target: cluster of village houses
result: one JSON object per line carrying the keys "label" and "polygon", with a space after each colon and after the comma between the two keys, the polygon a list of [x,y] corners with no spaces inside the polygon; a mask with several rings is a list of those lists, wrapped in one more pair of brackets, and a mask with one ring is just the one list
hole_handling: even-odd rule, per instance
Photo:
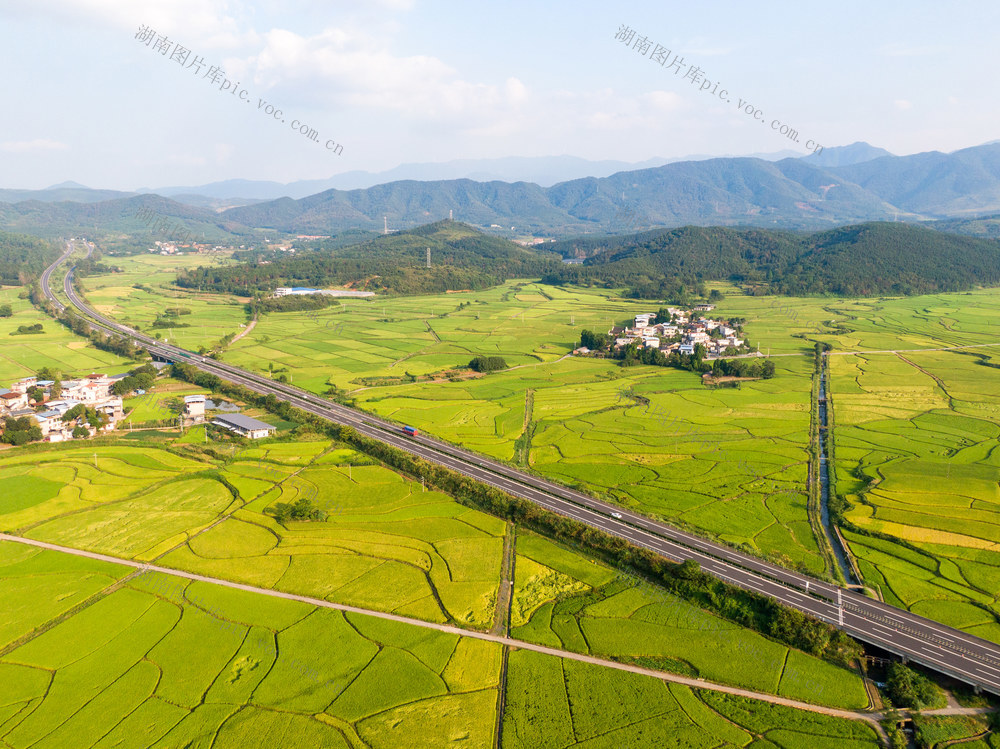
{"label": "cluster of village houses", "polygon": [[[40,428],[45,441],[58,442],[71,439],[74,428],[80,426],[85,427],[90,437],[100,430],[111,431],[124,416],[122,397],[111,394],[111,388],[117,380],[124,378],[127,374],[109,376],[102,374],[92,374],[82,379],[63,381],[58,397],[52,397],[51,391],[54,381],[27,377],[12,383],[9,388],[0,388],[0,418],[18,418],[26,416],[33,418]],[[62,416],[75,407],[81,404],[106,416],[106,423],[100,428],[89,425],[85,418],[63,421]],[[41,400],[36,400],[29,391],[33,391],[36,397],[41,390]],[[38,405],[43,405],[45,410],[36,411]]]}
{"label": "cluster of village houses", "polygon": [[608,332],[614,339],[613,347],[624,347],[634,342],[646,348],[657,348],[667,354],[675,352],[682,354],[693,355],[697,345],[704,345],[709,356],[721,356],[730,348],[739,350],[746,342],[737,336],[737,330],[724,322],[700,315],[711,311],[715,308],[710,303],[694,306],[695,317],[690,311],[671,307],[667,309],[671,319],[653,324],[657,316],[654,312],[635,315],[633,327],[614,327]]}
{"label": "cluster of village houses", "polygon": [[[30,417],[37,423],[46,442],[58,442],[73,439],[73,428],[84,427],[90,436],[114,430],[125,415],[122,398],[110,392],[114,383],[129,375],[125,374],[114,375],[92,374],[82,379],[63,381],[58,396],[52,397],[53,381],[27,377],[12,383],[9,388],[0,388],[0,419]],[[210,423],[245,437],[258,439],[270,436],[275,433],[275,426],[238,413],[221,413]],[[191,395],[184,398],[185,404],[182,420],[187,425],[204,423],[206,419],[206,406],[219,407],[207,400],[204,395]],[[85,417],[63,421],[62,417],[79,404],[106,416],[105,423],[100,427],[91,426]],[[37,399],[40,390],[41,400]],[[138,390],[140,395],[146,391]]]}

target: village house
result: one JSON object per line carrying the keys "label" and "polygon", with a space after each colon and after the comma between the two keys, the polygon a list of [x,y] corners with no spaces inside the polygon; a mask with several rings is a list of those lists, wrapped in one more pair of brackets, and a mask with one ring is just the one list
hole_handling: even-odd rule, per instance
{"label": "village house", "polygon": [[35,376],[23,378],[11,384],[10,391],[15,393],[26,394],[28,390],[36,385],[37,381]]}
{"label": "village house", "polygon": [[206,400],[205,395],[190,395],[184,397],[184,417],[192,423],[199,423],[203,422],[205,418]]}
{"label": "village house", "polygon": [[16,392],[11,390],[0,396],[0,414],[5,415],[10,415],[15,411],[27,408],[29,404],[26,392]]}
{"label": "village house", "polygon": [[[645,348],[657,348],[666,354],[674,352],[686,355],[693,355],[698,345],[704,346],[709,356],[720,356],[730,349],[740,349],[745,342],[736,336],[736,330],[725,322],[708,318],[691,320],[688,311],[670,306],[666,311],[670,316],[670,320],[661,320],[653,325],[656,315],[648,313],[634,315],[634,327],[613,326],[608,334],[614,339],[613,348],[622,348],[634,343]],[[698,305],[695,309],[703,311],[714,309],[714,305]]]}
{"label": "village house", "polygon": [[[64,414],[81,404],[103,415],[107,421],[101,429],[111,431],[124,416],[123,398],[110,394],[111,384],[127,375],[107,376],[103,374],[92,374],[85,378],[63,383],[62,391],[57,399],[51,400],[52,380],[39,380],[35,377],[23,378],[12,384],[10,389],[0,388],[0,416],[13,418],[30,417],[37,423],[45,441],[56,442],[71,439],[74,427],[84,426],[90,436],[98,430],[87,423],[86,418],[63,421]],[[28,393],[39,388],[44,394],[37,403]],[[29,406],[41,406],[45,409],[38,412]]]}

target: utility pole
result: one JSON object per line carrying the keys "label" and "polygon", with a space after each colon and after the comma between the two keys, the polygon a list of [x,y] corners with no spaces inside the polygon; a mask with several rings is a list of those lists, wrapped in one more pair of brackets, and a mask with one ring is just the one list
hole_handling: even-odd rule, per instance
{"label": "utility pole", "polygon": [[844,623],[843,614],[842,590],[839,586],[837,590],[837,594],[838,616],[839,626],[843,627]]}
{"label": "utility pole", "polygon": [[95,470],[98,466],[97,461],[97,454],[96,451],[93,455],[94,459]]}

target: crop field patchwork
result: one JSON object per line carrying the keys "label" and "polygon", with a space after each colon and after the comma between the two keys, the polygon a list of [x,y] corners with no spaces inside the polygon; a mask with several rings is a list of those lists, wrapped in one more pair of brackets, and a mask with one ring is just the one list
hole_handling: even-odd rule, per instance
{"label": "crop field patchwork", "polygon": [[717,617],[639,579],[597,563],[541,537],[521,531],[517,539],[513,609],[512,637],[586,654],[610,658],[818,704],[857,709],[867,706],[867,696],[859,675],[775,642]]}
{"label": "crop field patchwork", "polygon": [[[172,285],[176,274],[186,267],[223,265],[230,262],[226,256],[182,255],[176,256],[141,255],[130,257],[107,258],[106,263],[122,268],[122,273],[88,276],[83,282],[87,299],[96,310],[149,334],[159,333],[160,337],[176,345],[193,350],[213,345],[226,335],[238,333],[247,321],[247,315],[242,304],[229,295],[193,293]],[[186,327],[152,328],[152,323],[159,317],[171,320]],[[184,309],[184,314],[166,317],[169,309]]]}
{"label": "crop field patchwork", "polygon": [[[776,379],[743,384],[740,389],[707,390],[691,372],[640,366],[622,370],[614,362],[566,356],[578,344],[581,329],[604,330],[656,305],[615,298],[610,292],[512,282],[488,291],[402,299],[346,300],[341,308],[320,312],[270,314],[226,355],[227,361],[259,370],[262,360],[287,371],[295,384],[321,392],[332,385],[351,393],[361,407],[492,456],[517,462],[558,480],[583,486],[617,502],[736,544],[745,543],[788,564],[822,572],[825,566],[806,514],[806,476],[811,362],[807,356],[779,359]],[[465,365],[477,354],[501,355],[512,368],[486,377],[465,373],[453,379],[409,381]],[[807,351],[809,346],[796,340],[795,349]],[[735,303],[734,312],[748,314]]]}
{"label": "crop field patchwork", "polygon": [[127,569],[5,542],[0,543],[0,583],[7,593],[35,586],[35,595],[52,583],[62,592],[59,605],[51,602],[33,611],[18,605],[5,616],[4,640],[52,621],[0,659],[0,736],[8,747],[219,747],[268,746],[380,747],[453,745],[475,747],[487,746],[493,737],[500,665],[500,646],[359,615],[347,614],[152,573],[135,576],[68,617],[55,618],[77,601],[123,577]]}
{"label": "crop field patchwork", "polygon": [[504,723],[504,746],[530,748],[580,746],[589,748],[635,746],[678,747],[701,746],[776,746],[791,749],[805,746],[855,749],[880,746],[873,730],[854,721],[822,716],[723,694],[695,690],[637,674],[604,670],[589,664],[559,659],[526,650],[510,654],[506,713]]}
{"label": "crop field patchwork", "polygon": [[[40,540],[145,561],[161,558],[169,566],[263,586],[435,621],[452,621],[471,626],[486,626],[492,621],[506,525],[503,521],[459,505],[449,496],[429,490],[353,452],[324,441],[253,446],[223,466],[160,449],[121,446],[51,450],[30,455],[13,453],[0,456],[0,494],[18,497],[15,502],[0,504],[0,528]],[[282,526],[264,511],[278,502],[291,504],[305,498],[329,516],[327,522],[294,522]]]}
{"label": "crop field patchwork", "polygon": [[[230,362],[260,370],[262,361],[286,372],[294,383],[321,393],[332,386],[350,394],[360,407],[591,492],[615,502],[802,569],[822,574],[827,569],[806,514],[806,487],[813,341],[830,342],[835,351],[905,349],[898,354],[830,356],[838,491],[852,501],[851,524],[882,539],[846,532],[867,581],[890,601],[992,638],[1000,638],[996,592],[1000,590],[994,456],[1000,422],[999,385],[993,360],[1000,347],[934,352],[904,351],[1000,342],[994,315],[1000,290],[869,300],[748,297],[723,284],[713,284],[726,294],[714,314],[745,319],[748,338],[774,357],[778,375],[773,380],[744,383],[737,389],[707,389],[693,373],[568,356],[584,328],[602,331],[641,312],[655,311],[657,304],[619,298],[613,292],[512,281],[490,290],[420,297],[344,300],[341,306],[318,312],[269,314],[225,355]],[[479,354],[503,356],[512,369],[485,376],[455,369]],[[167,295],[169,274],[164,266],[151,284]],[[535,591],[567,584],[557,576],[535,581]]]}
{"label": "crop field patchwork", "polygon": [[[114,374],[128,370],[127,361],[115,355],[95,348],[85,340],[76,336],[61,324],[34,308],[28,300],[19,298],[20,288],[0,288],[0,304],[11,304],[13,314],[10,318],[0,318],[0,386],[6,387],[14,380],[34,375],[40,368],[47,367],[62,372],[67,379],[73,375],[82,376],[96,371]],[[44,332],[40,334],[10,335],[21,326],[30,326],[41,324]]]}
{"label": "crop field patchwork", "polygon": [[[834,403],[838,491],[853,504],[847,519],[865,534],[845,533],[868,583],[880,590],[887,601],[995,641],[1000,641],[1000,450],[1000,374],[992,361],[997,349],[984,348],[947,351],[902,351],[897,354],[863,354],[830,357],[831,385]],[[992,341],[996,331],[984,310],[997,299],[993,292],[902,300],[877,305],[866,318],[854,309],[858,330],[851,336],[863,351],[876,345],[900,349],[917,342],[930,347],[962,345],[969,341]],[[889,340],[886,328],[897,337]]]}

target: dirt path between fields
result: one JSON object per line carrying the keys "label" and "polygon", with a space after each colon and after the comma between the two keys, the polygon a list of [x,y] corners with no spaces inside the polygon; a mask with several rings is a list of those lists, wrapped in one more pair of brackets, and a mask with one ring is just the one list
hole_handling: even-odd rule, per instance
{"label": "dirt path between fields", "polygon": [[[1000,343],[981,343],[946,347],[932,348],[904,349],[870,350],[834,351],[824,352],[825,356],[860,355],[875,354],[892,354],[948,351],[1000,346]],[[801,352],[770,354],[766,356],[762,354],[758,355],[764,358],[770,358],[800,356],[814,356],[814,352],[810,350]],[[757,356],[757,354],[752,354],[744,356]],[[739,357],[721,357],[725,358],[741,358]]]}
{"label": "dirt path between fields", "polygon": [[231,345],[235,343],[247,335],[253,330],[256,325],[258,321],[256,317],[251,320],[241,332],[233,338],[229,345]]}
{"label": "dirt path between fields", "polygon": [[[879,721],[883,715],[820,706],[781,697],[632,665],[491,634],[328,601],[321,599],[257,587],[151,564],[0,533],[0,541],[7,541],[129,567],[146,572],[153,572],[248,592],[354,614],[364,615],[459,636],[492,642],[515,649],[520,649],[646,676],[691,687],[748,698],[839,718],[864,721],[876,730],[881,738],[885,736]],[[996,708],[945,708],[938,710],[926,710],[922,714],[955,715],[971,715],[995,712]]]}

